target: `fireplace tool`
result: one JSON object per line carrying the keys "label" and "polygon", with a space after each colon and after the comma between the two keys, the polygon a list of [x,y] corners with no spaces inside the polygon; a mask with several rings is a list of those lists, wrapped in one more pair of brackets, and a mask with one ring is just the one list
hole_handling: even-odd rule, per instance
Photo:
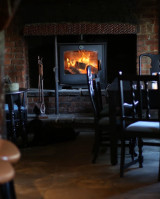
{"label": "fireplace tool", "polygon": [[45,113],[45,107],[44,98],[43,83],[43,66],[42,57],[41,59],[38,55],[38,70],[39,74],[38,81],[39,97],[39,101],[40,102],[36,103],[35,109],[34,107],[34,111],[38,116],[38,117],[42,118],[46,118],[48,116]]}

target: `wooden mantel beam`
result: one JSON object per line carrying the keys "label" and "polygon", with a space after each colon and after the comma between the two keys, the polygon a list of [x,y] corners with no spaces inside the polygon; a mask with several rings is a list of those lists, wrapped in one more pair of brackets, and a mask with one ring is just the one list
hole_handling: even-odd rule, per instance
{"label": "wooden mantel beam", "polygon": [[34,24],[26,24],[24,28],[24,36],[36,36],[59,35],[69,35],[88,34],[136,34],[137,32],[137,26],[132,24],[128,24],[122,23],[123,24],[117,23],[38,23]]}

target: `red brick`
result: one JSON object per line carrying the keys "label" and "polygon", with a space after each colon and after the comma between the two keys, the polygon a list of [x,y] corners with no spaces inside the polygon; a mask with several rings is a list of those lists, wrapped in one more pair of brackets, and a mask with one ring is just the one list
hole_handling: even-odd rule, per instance
{"label": "red brick", "polygon": [[15,56],[16,59],[24,59],[25,57],[24,53],[16,53]]}
{"label": "red brick", "polygon": [[24,65],[16,65],[15,68],[17,71],[20,71],[24,70]]}
{"label": "red brick", "polygon": [[139,46],[141,47],[137,47],[137,51],[140,53],[144,53],[149,51],[149,47],[147,46]]}
{"label": "red brick", "polygon": [[137,46],[143,46],[145,44],[145,40],[138,40],[137,42]]}
{"label": "red brick", "polygon": [[10,65],[11,63],[11,59],[7,59],[9,58],[5,59],[4,60],[4,65]]}
{"label": "red brick", "polygon": [[154,28],[154,24],[147,24],[146,26],[146,30],[147,34],[149,34],[153,33]]}
{"label": "red brick", "polygon": [[13,59],[11,62],[13,63],[11,64],[20,65],[24,64],[24,60],[22,59]]}
{"label": "red brick", "polygon": [[155,44],[151,45],[150,46],[150,53],[158,53],[158,43]]}
{"label": "red brick", "polygon": [[159,31],[159,24],[158,23],[154,25],[154,33],[157,33],[158,35]]}
{"label": "red brick", "polygon": [[34,97],[36,98],[33,98],[33,101],[34,103],[39,102],[39,98],[38,97]]}
{"label": "red brick", "polygon": [[5,53],[11,53],[12,52],[11,48],[5,48]]}
{"label": "red brick", "polygon": [[20,40],[15,42],[15,47],[24,47],[24,41]]}
{"label": "red brick", "polygon": [[145,45],[151,46],[149,45],[154,45],[156,43],[152,40],[147,40],[145,41]]}
{"label": "red brick", "polygon": [[13,41],[11,42],[5,42],[5,47],[8,47],[6,48],[10,47],[9,48],[14,47],[15,47],[15,42]]}
{"label": "red brick", "polygon": [[17,53],[18,52],[19,53],[20,51],[20,53],[24,51],[24,48],[22,47],[13,47],[12,50],[13,53]]}
{"label": "red brick", "polygon": [[142,24],[141,26],[140,24],[140,34],[146,34],[147,32],[147,25],[146,24]]}
{"label": "red brick", "polygon": [[14,57],[14,55],[10,53],[5,53],[5,57],[4,55],[5,59],[13,59]]}
{"label": "red brick", "polygon": [[137,42],[140,41],[147,40],[148,39],[148,35],[144,34],[146,35],[142,34],[144,35],[139,34],[138,36],[137,34]]}

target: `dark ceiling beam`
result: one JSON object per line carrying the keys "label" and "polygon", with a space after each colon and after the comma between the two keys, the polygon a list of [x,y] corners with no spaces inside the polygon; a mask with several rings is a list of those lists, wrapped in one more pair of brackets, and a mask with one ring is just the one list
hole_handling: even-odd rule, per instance
{"label": "dark ceiling beam", "polygon": [[0,31],[6,29],[9,25],[16,11],[21,0],[1,0],[0,3]]}

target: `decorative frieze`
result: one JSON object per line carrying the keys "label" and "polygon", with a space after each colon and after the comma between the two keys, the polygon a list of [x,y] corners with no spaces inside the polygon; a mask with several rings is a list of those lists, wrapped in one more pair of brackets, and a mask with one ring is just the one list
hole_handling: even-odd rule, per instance
{"label": "decorative frieze", "polygon": [[40,23],[42,24],[26,24],[24,27],[24,36],[29,36],[33,35],[37,36],[50,35],[65,35],[88,34],[136,34],[137,31],[136,26],[137,25],[127,24],[105,23],[44,23],[46,24]]}

